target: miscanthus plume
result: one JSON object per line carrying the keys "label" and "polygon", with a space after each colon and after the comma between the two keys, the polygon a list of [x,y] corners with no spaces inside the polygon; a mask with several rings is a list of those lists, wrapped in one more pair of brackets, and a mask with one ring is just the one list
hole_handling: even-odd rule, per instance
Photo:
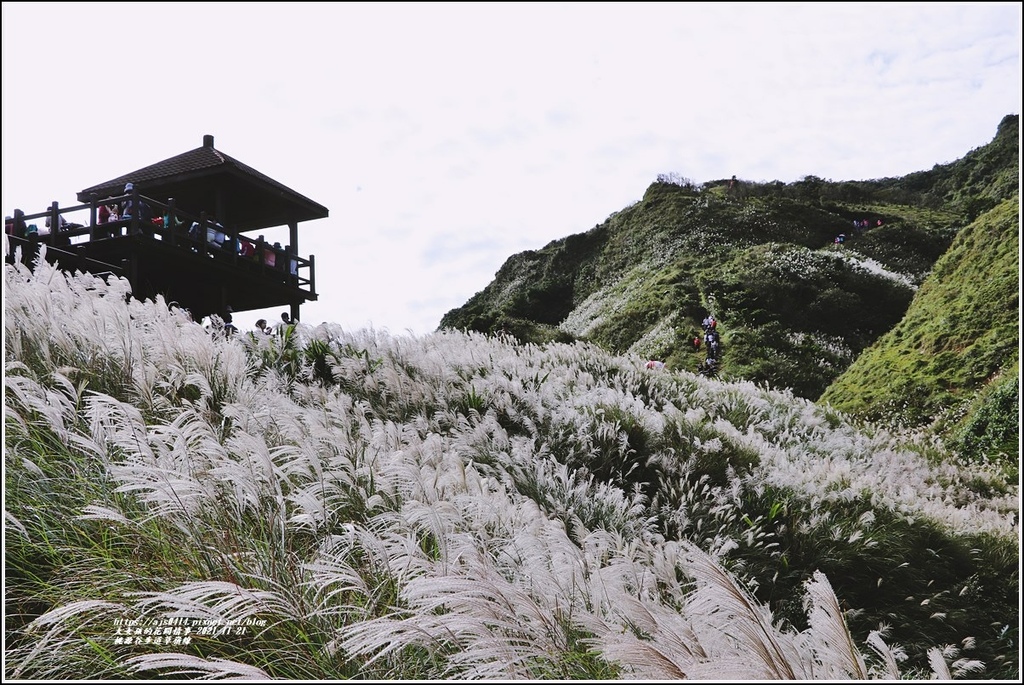
{"label": "miscanthus plume", "polygon": [[[5,266],[5,436],[6,678],[424,679],[877,679],[968,676],[988,666],[970,656],[976,637],[937,630],[933,644],[900,645],[887,639],[894,625],[850,629],[859,609],[838,598],[833,579],[816,567],[792,574],[798,548],[814,546],[824,556],[874,560],[893,532],[925,524],[947,536],[1019,537],[1018,494],[991,469],[900,447],[890,434],[855,427],[812,403],[742,382],[721,382],[682,372],[651,372],[630,356],[614,356],[586,344],[535,346],[450,330],[419,337],[302,323],[269,336],[226,335],[193,322],[162,300],[135,302],[123,280],[63,274],[40,262],[33,273],[21,266]],[[953,586],[910,601],[949,605]],[[768,585],[789,590],[772,605],[757,596]],[[884,559],[899,578],[900,558]],[[891,580],[872,569],[880,589]]]}

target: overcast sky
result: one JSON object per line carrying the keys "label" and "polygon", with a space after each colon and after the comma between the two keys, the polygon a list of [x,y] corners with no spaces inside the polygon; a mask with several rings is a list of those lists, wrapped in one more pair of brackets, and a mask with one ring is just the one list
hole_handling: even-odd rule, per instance
{"label": "overcast sky", "polygon": [[[301,306],[302,321],[419,335],[436,330],[442,316],[485,287],[509,256],[594,227],[639,199],[660,173],[674,173],[699,183],[722,178],[792,182],[811,175],[838,181],[898,176],[954,161],[991,141],[1003,116],[1021,113],[1021,3],[266,3],[3,3],[3,213],[42,211],[53,201],[72,206],[79,190],[201,146],[204,134],[214,135],[216,148],[329,208],[330,218],[300,224],[299,253],[316,256],[318,301]],[[282,309],[235,315],[236,323],[246,331],[261,313],[276,321]]]}

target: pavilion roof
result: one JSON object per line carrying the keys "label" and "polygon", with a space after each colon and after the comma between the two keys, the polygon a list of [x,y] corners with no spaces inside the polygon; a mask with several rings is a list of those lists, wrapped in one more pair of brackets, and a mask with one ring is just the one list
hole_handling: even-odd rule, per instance
{"label": "pavilion roof", "polygon": [[131,182],[141,195],[163,202],[173,197],[176,207],[196,215],[205,212],[239,231],[252,231],[328,217],[328,209],[253,168],[216,149],[212,135],[205,135],[202,146],[79,191],[78,201],[84,203],[124,195],[125,184]]}

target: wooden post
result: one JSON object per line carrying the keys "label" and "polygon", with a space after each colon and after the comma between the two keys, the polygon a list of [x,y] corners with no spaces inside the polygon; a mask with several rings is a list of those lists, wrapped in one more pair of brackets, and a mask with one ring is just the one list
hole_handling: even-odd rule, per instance
{"label": "wooden post", "polygon": [[57,242],[56,236],[59,230],[60,215],[57,201],[53,201],[49,209],[49,234],[47,237],[47,241],[50,246],[56,246]]}
{"label": "wooden post", "polygon": [[140,232],[138,189],[133,186],[130,194],[132,211],[130,225],[128,230],[130,234],[134,235]]}
{"label": "wooden post", "polygon": [[315,256],[310,254],[309,259],[309,285],[311,293],[315,293]]}
{"label": "wooden post", "polygon": [[[126,275],[127,275],[133,296],[136,292],[140,292],[139,285],[139,277],[138,260],[137,256],[133,256],[126,260],[128,266]],[[135,218],[135,214],[133,211],[133,221]]]}
{"label": "wooden post", "polygon": [[21,238],[27,238],[27,227],[24,218],[24,212],[19,209],[15,209],[13,218],[14,222],[14,235]]}
{"label": "wooden post", "polygon": [[297,222],[293,221],[288,223],[289,231],[289,242],[294,249],[294,254],[299,255],[298,232]]}
{"label": "wooden post", "polygon": [[207,215],[205,211],[200,213],[199,229],[200,249],[201,254],[207,254]]}
{"label": "wooden post", "polygon": [[[78,270],[82,272],[88,271],[89,261],[85,253],[85,245],[76,245],[75,252],[77,256],[76,262]],[[95,213],[95,208],[93,208],[93,213]]]}
{"label": "wooden post", "polygon": [[177,243],[177,224],[175,214],[175,202],[174,198],[169,198],[165,215],[166,219],[166,226],[165,226],[170,243],[173,248]]}

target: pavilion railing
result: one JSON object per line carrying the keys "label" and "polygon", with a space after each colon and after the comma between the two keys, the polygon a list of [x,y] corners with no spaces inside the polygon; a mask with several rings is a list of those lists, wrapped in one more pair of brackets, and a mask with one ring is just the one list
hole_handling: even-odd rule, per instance
{"label": "pavilion railing", "polygon": [[[205,213],[195,216],[176,207],[173,197],[165,203],[139,194],[138,189],[127,194],[75,206],[61,207],[55,202],[45,211],[27,215],[18,208],[6,221],[5,229],[9,236],[27,241],[44,243],[56,249],[63,249],[82,244],[134,236],[143,236],[162,241],[173,247],[232,262],[240,265],[251,264],[263,274],[278,276],[295,287],[315,292],[315,263],[312,255],[307,258],[297,255],[291,247],[265,241],[262,237],[252,238],[230,227],[225,227]],[[149,205],[153,218],[145,218],[137,211],[129,218],[100,223],[98,210],[103,205],[120,205],[130,199],[132,207],[140,207],[140,200]],[[88,220],[84,223],[69,222],[64,216],[79,213],[88,209]],[[33,221],[44,221],[45,231],[41,231]]]}

